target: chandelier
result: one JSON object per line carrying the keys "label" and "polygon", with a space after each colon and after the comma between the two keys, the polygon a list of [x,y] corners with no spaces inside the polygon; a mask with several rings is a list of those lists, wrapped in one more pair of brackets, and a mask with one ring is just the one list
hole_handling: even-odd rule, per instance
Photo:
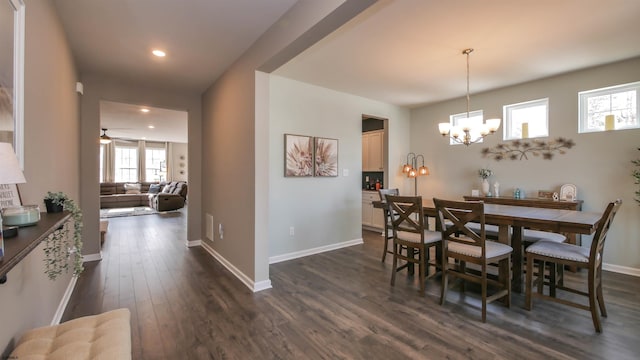
{"label": "chandelier", "polygon": [[470,48],[462,51],[462,54],[467,56],[467,86],[466,91],[467,113],[467,118],[458,122],[462,125],[452,127],[450,122],[439,124],[439,131],[443,137],[449,135],[455,142],[463,144],[467,146],[483,139],[487,135],[495,133],[499,127],[501,120],[497,118],[495,119],[487,119],[483,124],[475,124],[469,119],[470,107],[469,82],[469,55],[474,49]]}

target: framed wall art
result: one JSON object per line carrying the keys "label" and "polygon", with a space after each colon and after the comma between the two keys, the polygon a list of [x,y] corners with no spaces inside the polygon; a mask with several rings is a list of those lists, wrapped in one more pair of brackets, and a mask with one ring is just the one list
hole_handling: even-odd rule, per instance
{"label": "framed wall art", "polygon": [[291,134],[285,134],[285,177],[306,177],[313,176],[313,138],[310,136],[297,135]]}
{"label": "framed wall art", "polygon": [[315,158],[314,156],[315,168],[314,175],[320,177],[338,177],[338,140],[320,137],[316,137],[314,140]]}

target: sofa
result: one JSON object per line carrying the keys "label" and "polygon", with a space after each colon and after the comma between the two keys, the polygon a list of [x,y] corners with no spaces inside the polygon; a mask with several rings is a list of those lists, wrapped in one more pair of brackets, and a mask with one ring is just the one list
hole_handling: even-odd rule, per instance
{"label": "sofa", "polygon": [[100,184],[100,208],[115,208],[128,207],[147,206],[159,211],[166,211],[175,210],[184,207],[186,201],[187,187],[186,182],[155,183],[151,182],[128,183],[122,182],[108,182]]}
{"label": "sofa", "polygon": [[164,184],[161,191],[158,194],[149,194],[149,206],[158,211],[168,211],[180,209],[185,205],[187,197],[188,187],[186,182],[178,181],[180,182],[172,182]]}

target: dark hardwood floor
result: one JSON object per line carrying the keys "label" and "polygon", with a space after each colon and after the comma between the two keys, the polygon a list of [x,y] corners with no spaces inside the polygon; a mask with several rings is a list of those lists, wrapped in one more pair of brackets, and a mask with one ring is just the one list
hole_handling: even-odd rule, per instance
{"label": "dark hardwood floor", "polygon": [[[426,297],[419,296],[416,280],[402,272],[397,278],[395,287],[389,286],[391,257],[387,257],[387,263],[380,263],[382,238],[376,233],[364,231],[365,244],[272,265],[270,271],[273,288],[254,294],[202,249],[185,247],[185,214],[153,215],[109,219],[110,223],[104,246],[102,261],[85,264],[86,270],[79,279],[63,320],[125,307],[131,309],[133,359],[445,359],[638,359],[640,352],[640,279],[608,272],[604,276],[604,294],[609,316],[603,320],[603,334],[595,333],[589,312],[537,300],[531,312],[523,310],[524,294],[514,294],[510,310],[499,303],[489,304],[486,324],[480,321],[480,300],[469,285],[465,296],[452,289],[444,306],[439,305],[440,284],[438,279],[428,280]],[[569,281],[584,281],[587,273],[569,274]]]}

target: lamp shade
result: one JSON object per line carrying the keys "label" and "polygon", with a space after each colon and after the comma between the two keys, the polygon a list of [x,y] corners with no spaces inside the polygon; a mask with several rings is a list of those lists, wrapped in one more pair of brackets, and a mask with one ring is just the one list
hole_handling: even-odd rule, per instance
{"label": "lamp shade", "polygon": [[7,143],[0,143],[0,184],[15,184],[26,183],[26,180],[22,171],[15,153],[11,144]]}

